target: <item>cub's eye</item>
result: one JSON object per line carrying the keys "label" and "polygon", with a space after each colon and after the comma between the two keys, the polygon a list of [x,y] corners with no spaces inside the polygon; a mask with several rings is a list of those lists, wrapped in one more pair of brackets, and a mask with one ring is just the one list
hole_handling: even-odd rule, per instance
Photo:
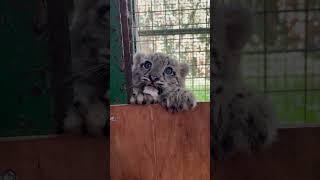
{"label": "cub's eye", "polygon": [[173,73],[173,69],[171,67],[167,67],[164,71],[166,74],[171,75]]}
{"label": "cub's eye", "polygon": [[150,69],[152,65],[152,63],[148,61],[146,61],[145,63],[144,61],[143,67],[146,69]]}

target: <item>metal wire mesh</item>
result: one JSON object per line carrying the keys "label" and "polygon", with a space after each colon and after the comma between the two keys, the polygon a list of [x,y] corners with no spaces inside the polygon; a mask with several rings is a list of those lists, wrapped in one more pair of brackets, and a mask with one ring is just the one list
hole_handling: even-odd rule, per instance
{"label": "metal wire mesh", "polygon": [[248,84],[270,95],[277,108],[278,117],[284,124],[310,123],[312,124],[320,122],[320,28],[320,1],[316,0],[266,0],[262,1],[258,0],[242,0],[241,2],[255,11],[255,30],[252,38],[245,48],[242,63],[242,69],[243,75]]}
{"label": "metal wire mesh", "polygon": [[209,40],[210,4],[209,0],[133,0],[131,6],[131,11],[133,15],[133,24],[132,24],[134,35],[133,42],[135,47],[134,51],[139,51],[147,53],[156,52],[162,52],[176,58],[177,60],[187,62],[190,66],[190,71],[186,81],[186,86],[189,90],[193,91],[199,101],[208,101],[210,97],[210,45]]}

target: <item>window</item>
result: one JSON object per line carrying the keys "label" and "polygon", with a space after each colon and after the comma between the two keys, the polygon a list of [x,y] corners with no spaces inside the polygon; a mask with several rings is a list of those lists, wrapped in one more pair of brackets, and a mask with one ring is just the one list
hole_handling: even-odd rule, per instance
{"label": "window", "polygon": [[133,15],[133,32],[136,32],[133,36],[134,51],[139,51],[148,53],[155,52],[162,52],[176,58],[177,60],[187,62],[190,67],[190,72],[187,78],[186,83],[187,89],[192,90],[199,101],[209,101],[210,95],[210,75],[210,39],[209,35],[210,21],[210,8],[209,0],[133,0],[131,3],[131,11]]}
{"label": "window", "polygon": [[316,0],[241,0],[244,4],[252,6],[250,8],[255,10],[255,32],[250,41],[245,48],[242,64],[242,69],[243,75],[248,84],[268,94],[272,99],[277,108],[278,118],[285,124],[315,124],[320,122],[320,24],[320,1]]}

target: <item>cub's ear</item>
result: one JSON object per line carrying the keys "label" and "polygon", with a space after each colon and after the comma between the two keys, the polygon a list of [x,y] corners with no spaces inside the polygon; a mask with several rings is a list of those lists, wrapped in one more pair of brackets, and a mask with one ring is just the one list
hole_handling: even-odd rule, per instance
{"label": "cub's ear", "polygon": [[180,74],[182,78],[184,78],[188,75],[189,71],[189,65],[186,63],[182,62],[181,64],[180,62]]}
{"label": "cub's ear", "polygon": [[136,53],[133,57],[132,72],[137,66],[138,65],[140,64],[142,59],[145,55],[146,54],[142,53],[138,52],[140,53]]}
{"label": "cub's ear", "polygon": [[133,65],[139,64],[144,56],[146,55],[143,53],[137,52],[139,53],[136,53],[133,57]]}

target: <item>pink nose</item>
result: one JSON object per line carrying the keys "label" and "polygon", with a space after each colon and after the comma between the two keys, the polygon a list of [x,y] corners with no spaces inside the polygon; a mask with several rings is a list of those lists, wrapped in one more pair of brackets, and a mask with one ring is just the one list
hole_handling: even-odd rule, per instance
{"label": "pink nose", "polygon": [[156,81],[160,79],[156,76],[154,76],[150,75],[149,77],[151,81]]}

